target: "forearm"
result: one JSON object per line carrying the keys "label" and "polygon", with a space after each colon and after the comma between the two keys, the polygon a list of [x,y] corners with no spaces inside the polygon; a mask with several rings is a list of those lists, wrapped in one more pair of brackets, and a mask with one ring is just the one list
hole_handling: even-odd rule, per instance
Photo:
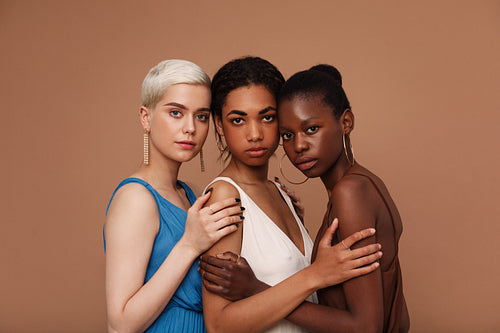
{"label": "forearm", "polygon": [[300,306],[295,309],[286,319],[303,328],[310,332],[319,333],[329,333],[366,332],[370,332],[370,329],[365,327],[361,318],[356,319],[355,315],[346,310],[341,310],[327,306],[307,302],[303,302]]}
{"label": "forearm", "polygon": [[170,253],[154,275],[128,299],[123,301],[119,304],[108,305],[108,328],[110,332],[141,332],[151,325],[160,314],[168,303],[187,273],[193,262],[199,255],[179,242],[175,245]]}
{"label": "forearm", "polygon": [[[211,309],[211,304],[205,304],[206,323],[208,332],[254,332],[261,331],[269,327],[285,317],[299,305],[320,286],[312,269],[306,268],[278,284],[253,296],[234,302],[228,302],[217,310]],[[210,297],[219,297],[212,294]],[[265,284],[261,286],[265,289]]]}

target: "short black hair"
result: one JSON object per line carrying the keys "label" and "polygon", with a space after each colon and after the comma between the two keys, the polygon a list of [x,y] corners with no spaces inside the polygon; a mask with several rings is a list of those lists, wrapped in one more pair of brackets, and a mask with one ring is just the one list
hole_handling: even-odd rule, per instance
{"label": "short black hair", "polygon": [[[241,58],[235,59],[222,66],[213,77],[211,87],[212,98],[211,103],[211,111],[213,120],[215,125],[216,117],[222,117],[222,109],[230,92],[238,88],[253,85],[263,85],[274,97],[277,102],[279,93],[285,81],[283,76],[279,70],[272,64],[268,61],[259,57],[246,56]],[[222,155],[227,152],[227,148],[223,145],[221,136],[215,131],[218,147],[222,151]]]}
{"label": "short black hair", "polygon": [[308,70],[302,71],[295,74],[286,81],[279,95],[278,101],[282,101],[287,99],[291,99],[298,96],[306,98],[310,96],[320,96],[325,104],[331,107],[336,117],[339,118],[346,109],[351,109],[349,101],[342,87],[342,78],[340,72],[333,66],[325,64],[321,64],[312,67]]}

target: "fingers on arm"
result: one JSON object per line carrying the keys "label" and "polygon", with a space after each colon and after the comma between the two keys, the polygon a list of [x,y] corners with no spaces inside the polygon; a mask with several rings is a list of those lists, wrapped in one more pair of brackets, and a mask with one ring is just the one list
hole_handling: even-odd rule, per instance
{"label": "fingers on arm", "polygon": [[240,222],[241,218],[239,218],[244,210],[240,204],[241,202],[239,193],[235,187],[228,183],[223,181],[218,181],[213,184],[210,199],[206,202],[204,210],[209,214],[211,214],[211,218],[216,222],[228,217],[236,217],[239,219],[227,219],[220,225],[222,227],[230,223]]}
{"label": "fingers on arm", "polygon": [[[224,181],[218,181],[212,184],[213,190],[210,198],[206,204],[204,209],[212,207],[213,212],[219,209],[216,214],[212,214],[221,219],[214,221],[218,228],[217,237],[220,237],[218,242],[207,252],[214,255],[226,251],[231,251],[239,253],[241,248],[241,243],[242,227],[241,220],[242,211],[240,207],[240,198],[238,190],[232,185]],[[233,224],[236,224],[240,226],[239,228]]]}
{"label": "fingers on arm", "polygon": [[355,232],[343,240],[344,245],[349,248],[351,247],[356,243],[368,237],[374,236],[375,232],[376,232],[374,228],[367,228],[360,231]]}
{"label": "fingers on arm", "polygon": [[333,206],[339,220],[339,228],[338,233],[339,239],[343,239],[345,246],[349,248],[357,248],[366,245],[375,243],[375,238],[370,236],[375,235],[375,225],[377,213],[376,207],[371,196],[371,185],[364,180],[359,180],[360,177],[352,178],[345,177],[334,187],[332,195],[332,200]]}
{"label": "fingers on arm", "polygon": [[336,217],[332,222],[330,226],[328,228],[326,232],[323,236],[320,242],[324,247],[330,247],[332,242],[333,237],[337,229],[338,225],[338,220]]}

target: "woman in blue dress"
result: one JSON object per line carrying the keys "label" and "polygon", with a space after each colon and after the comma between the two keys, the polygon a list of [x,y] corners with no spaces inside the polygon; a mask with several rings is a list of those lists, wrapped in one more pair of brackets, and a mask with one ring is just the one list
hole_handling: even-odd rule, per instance
{"label": "woman in blue dress", "polygon": [[242,209],[234,197],[202,207],[211,195],[210,190],[197,200],[191,189],[177,178],[181,164],[194,158],[201,150],[209,129],[210,101],[210,80],[206,73],[193,63],[181,60],[165,60],[150,70],[142,85],[140,119],[144,132],[144,162],[138,170],[119,184],[112,197],[108,206],[104,230],[106,257],[106,300],[108,332],[205,332],[202,313],[200,277],[196,270],[199,256],[221,238],[237,229],[238,223],[242,221],[241,213]]}

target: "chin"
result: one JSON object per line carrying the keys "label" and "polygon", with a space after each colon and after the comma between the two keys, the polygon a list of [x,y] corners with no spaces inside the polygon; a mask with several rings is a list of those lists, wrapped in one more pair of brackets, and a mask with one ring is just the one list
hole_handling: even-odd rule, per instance
{"label": "chin", "polygon": [[318,169],[314,167],[308,170],[302,171],[303,174],[309,178],[315,178],[320,177],[322,173],[317,170]]}
{"label": "chin", "polygon": [[265,157],[261,157],[261,158],[248,159],[242,160],[243,163],[249,166],[255,167],[259,167],[264,165],[268,163],[269,158]]}

